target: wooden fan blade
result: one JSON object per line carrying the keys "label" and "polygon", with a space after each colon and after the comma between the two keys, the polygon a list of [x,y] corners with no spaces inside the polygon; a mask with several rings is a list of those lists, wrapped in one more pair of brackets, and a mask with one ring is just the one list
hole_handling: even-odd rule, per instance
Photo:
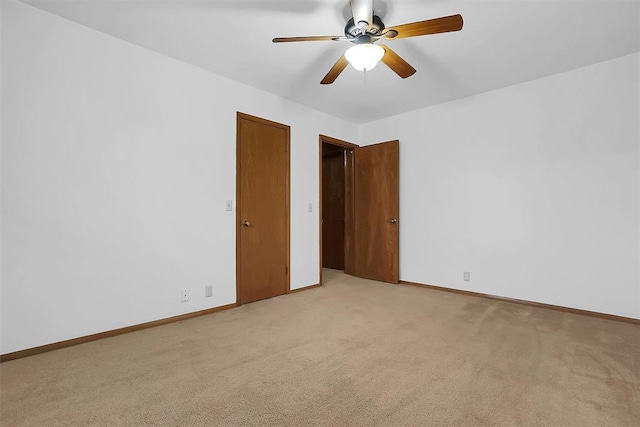
{"label": "wooden fan blade", "polygon": [[343,36],[306,36],[304,37],[281,37],[273,38],[272,41],[273,43],[290,42],[315,41],[335,41],[345,39],[347,38]]}
{"label": "wooden fan blade", "polygon": [[398,55],[391,49],[384,45],[380,45],[385,51],[385,53],[381,60],[384,63],[403,79],[409,77],[417,71],[413,67]]}
{"label": "wooden fan blade", "polygon": [[325,76],[320,83],[324,85],[328,84],[332,84],[347,66],[348,62],[343,54]]}
{"label": "wooden fan blade", "polygon": [[[385,30],[385,34],[388,39],[396,39],[449,32],[462,30],[463,24],[463,19],[460,14],[417,22],[390,27]],[[395,37],[392,33],[396,33]]]}

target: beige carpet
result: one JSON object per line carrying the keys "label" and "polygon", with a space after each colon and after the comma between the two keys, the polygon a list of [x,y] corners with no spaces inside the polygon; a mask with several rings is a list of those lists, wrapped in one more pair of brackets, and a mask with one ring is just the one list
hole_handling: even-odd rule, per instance
{"label": "beige carpet", "polygon": [[1,406],[0,422],[4,426],[100,425],[225,426],[356,425],[379,426],[640,426],[640,326],[415,287],[385,284],[354,278],[335,271],[325,271],[326,286],[243,306],[232,310],[0,364]]}

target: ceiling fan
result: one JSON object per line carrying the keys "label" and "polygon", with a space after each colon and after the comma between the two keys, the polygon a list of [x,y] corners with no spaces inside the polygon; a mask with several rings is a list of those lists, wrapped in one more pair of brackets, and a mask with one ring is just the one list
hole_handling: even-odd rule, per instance
{"label": "ceiling fan", "polygon": [[355,44],[345,52],[329,71],[320,83],[325,84],[332,84],[349,63],[359,71],[365,71],[373,69],[380,60],[403,79],[412,76],[416,71],[413,67],[387,46],[374,44],[380,40],[390,40],[456,31],[462,30],[464,20],[460,14],[400,25],[386,28],[380,17],[373,14],[373,0],[349,0],[353,16],[346,24],[343,36],[278,37],[273,39],[273,43],[311,41],[349,41]]}

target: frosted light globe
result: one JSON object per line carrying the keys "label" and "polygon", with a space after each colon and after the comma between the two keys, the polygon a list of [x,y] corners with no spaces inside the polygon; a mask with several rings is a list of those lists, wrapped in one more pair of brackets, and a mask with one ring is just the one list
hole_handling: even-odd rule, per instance
{"label": "frosted light globe", "polygon": [[369,43],[364,44],[358,44],[348,49],[345,53],[345,57],[350,64],[358,71],[370,70],[374,68],[384,55],[385,51],[382,47]]}

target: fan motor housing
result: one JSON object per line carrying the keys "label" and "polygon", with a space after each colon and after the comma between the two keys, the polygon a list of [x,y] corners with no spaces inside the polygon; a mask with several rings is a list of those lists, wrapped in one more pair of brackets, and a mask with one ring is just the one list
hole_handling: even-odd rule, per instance
{"label": "fan motor housing", "polygon": [[384,24],[378,15],[374,15],[372,25],[367,29],[366,33],[363,33],[360,27],[357,26],[353,18],[349,19],[345,27],[345,35],[348,39],[357,41],[360,37],[365,36],[376,36],[380,35],[385,28]]}

